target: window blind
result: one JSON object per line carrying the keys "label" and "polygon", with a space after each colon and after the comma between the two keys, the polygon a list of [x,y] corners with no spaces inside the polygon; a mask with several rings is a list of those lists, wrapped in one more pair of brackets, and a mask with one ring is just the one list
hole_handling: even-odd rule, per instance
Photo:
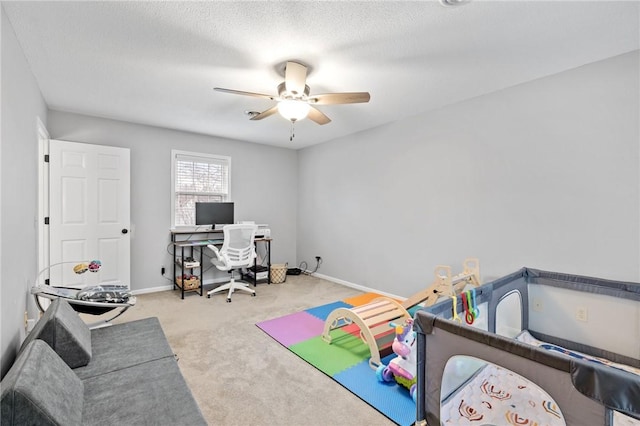
{"label": "window blind", "polygon": [[174,153],[174,192],[174,225],[195,225],[195,202],[215,202],[228,201],[230,184],[229,179],[230,158],[208,155]]}

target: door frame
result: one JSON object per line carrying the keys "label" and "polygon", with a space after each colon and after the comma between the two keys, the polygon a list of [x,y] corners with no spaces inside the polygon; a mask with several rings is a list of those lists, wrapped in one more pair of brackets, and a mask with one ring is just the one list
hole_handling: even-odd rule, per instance
{"label": "door frame", "polygon": [[[39,117],[36,117],[36,128],[38,140],[38,213],[37,217],[38,245],[37,271],[41,271],[49,266],[49,229],[45,222],[45,218],[49,216],[49,163],[45,161],[45,156],[49,155],[49,142],[50,136],[48,131]],[[34,284],[44,284],[45,277],[35,278],[41,281]]]}

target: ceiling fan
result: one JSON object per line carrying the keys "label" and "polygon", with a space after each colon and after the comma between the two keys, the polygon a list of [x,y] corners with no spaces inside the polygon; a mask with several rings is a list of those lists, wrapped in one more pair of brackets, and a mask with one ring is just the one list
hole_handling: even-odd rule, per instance
{"label": "ceiling fan", "polygon": [[307,67],[297,62],[287,61],[285,67],[285,80],[277,86],[278,95],[270,95],[215,87],[214,90],[226,93],[265,98],[277,102],[274,106],[262,112],[250,113],[250,120],[260,120],[270,116],[277,112],[292,123],[292,134],[290,139],[293,140],[293,123],[306,117],[318,124],[323,125],[328,123],[332,120],[314,105],[328,105],[358,103],[367,103],[370,99],[370,94],[366,92],[327,93],[323,94],[310,95],[310,87],[306,85]]}

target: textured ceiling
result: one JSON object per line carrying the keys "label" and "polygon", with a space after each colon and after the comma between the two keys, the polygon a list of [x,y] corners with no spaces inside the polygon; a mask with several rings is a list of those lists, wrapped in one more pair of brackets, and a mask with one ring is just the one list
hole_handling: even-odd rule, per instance
{"label": "textured ceiling", "polygon": [[[323,142],[599,60],[639,49],[639,3],[635,1],[612,2],[550,1],[473,1],[465,5],[447,8],[437,1],[331,2],[302,1],[294,2],[2,2],[49,108],[253,142],[296,148]],[[352,91],[370,91],[372,100],[367,104],[319,106],[333,121],[322,127],[306,119],[296,124],[296,138],[289,142],[289,123],[277,115],[258,121],[249,121],[244,110],[262,111],[274,105],[270,100],[213,92],[213,86],[276,95],[276,87],[283,79],[283,63],[294,59],[310,66],[307,82],[313,93]]]}

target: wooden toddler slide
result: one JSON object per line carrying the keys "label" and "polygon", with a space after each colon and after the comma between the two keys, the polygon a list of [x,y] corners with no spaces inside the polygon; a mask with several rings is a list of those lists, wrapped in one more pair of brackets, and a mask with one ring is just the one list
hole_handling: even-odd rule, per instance
{"label": "wooden toddler slide", "polygon": [[401,303],[386,297],[377,298],[367,304],[351,308],[338,308],[331,312],[325,322],[322,339],[330,345],[332,340],[331,331],[353,324],[357,325],[360,330],[360,337],[369,348],[371,355],[369,365],[375,370],[380,364],[380,349],[389,346],[392,342],[395,335],[394,328],[388,324],[394,322],[400,324],[411,317],[407,310],[421,303],[425,306],[431,306],[442,296],[457,296],[468,284],[476,287],[480,285],[479,262],[477,258],[467,258],[463,263],[463,272],[455,276],[451,276],[451,267],[442,265],[436,267],[434,273],[435,277],[433,283],[426,289],[408,298]]}

